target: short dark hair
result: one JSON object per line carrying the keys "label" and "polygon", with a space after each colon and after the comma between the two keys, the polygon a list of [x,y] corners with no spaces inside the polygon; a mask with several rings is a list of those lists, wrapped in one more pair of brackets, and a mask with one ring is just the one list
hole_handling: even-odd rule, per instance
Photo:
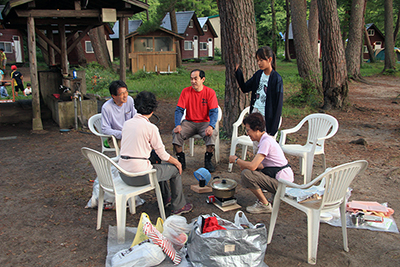
{"label": "short dark hair", "polygon": [[4,52],[4,49],[2,48],[0,48],[0,51]]}
{"label": "short dark hair", "polygon": [[110,85],[109,86],[109,91],[111,95],[117,96],[118,92],[119,87],[120,88],[124,88],[123,87],[128,89],[127,85],[121,80],[115,80],[117,81],[112,81]]}
{"label": "short dark hair", "polygon": [[31,86],[31,83],[27,83],[27,86]]}
{"label": "short dark hair", "polygon": [[203,70],[197,69],[193,69],[195,70],[192,70],[190,74],[192,74],[194,72],[199,71],[199,76],[201,79],[205,77],[205,72]]}
{"label": "short dark hair", "polygon": [[265,131],[265,121],[263,117],[260,113],[252,113],[244,119],[243,122],[244,125],[248,124],[251,130],[255,131],[259,130],[261,132]]}
{"label": "short dark hair", "polygon": [[148,115],[152,113],[157,108],[158,104],[156,97],[153,93],[147,91],[143,91],[138,94],[134,100],[135,107],[138,113],[139,113],[143,115]]}

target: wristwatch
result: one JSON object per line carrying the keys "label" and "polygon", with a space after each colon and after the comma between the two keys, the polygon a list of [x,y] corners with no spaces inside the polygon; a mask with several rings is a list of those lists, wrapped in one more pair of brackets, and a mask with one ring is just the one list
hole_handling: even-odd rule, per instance
{"label": "wristwatch", "polygon": [[234,162],[235,163],[237,164],[237,159],[238,161],[239,157],[237,157]]}

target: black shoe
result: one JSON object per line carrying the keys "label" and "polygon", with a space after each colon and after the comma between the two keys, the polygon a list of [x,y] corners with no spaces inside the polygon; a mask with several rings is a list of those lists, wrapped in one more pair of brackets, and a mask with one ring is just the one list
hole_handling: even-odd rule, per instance
{"label": "black shoe", "polygon": [[204,164],[206,169],[211,173],[215,171],[215,168],[211,162],[211,159],[213,155],[214,154],[210,152],[206,152],[205,155],[205,162]]}
{"label": "black shoe", "polygon": [[182,170],[185,170],[186,169],[185,154],[182,152],[178,153],[176,155],[179,162],[180,162],[182,166]]}

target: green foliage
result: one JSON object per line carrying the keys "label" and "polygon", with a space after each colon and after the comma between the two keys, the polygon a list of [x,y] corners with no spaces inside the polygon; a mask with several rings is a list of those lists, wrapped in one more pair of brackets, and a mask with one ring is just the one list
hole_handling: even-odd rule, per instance
{"label": "green foliage", "polygon": [[104,67],[96,62],[91,62],[85,68],[81,67],[79,69],[85,70],[87,87],[88,91],[101,95],[108,96],[109,94],[108,88],[111,81],[118,79],[118,76],[113,70],[104,68]]}
{"label": "green foliage", "polygon": [[177,1],[176,6],[175,4],[176,11],[196,11],[196,16],[198,17],[202,17],[215,15],[219,14],[217,3],[217,1],[213,0],[180,0],[182,1]]}

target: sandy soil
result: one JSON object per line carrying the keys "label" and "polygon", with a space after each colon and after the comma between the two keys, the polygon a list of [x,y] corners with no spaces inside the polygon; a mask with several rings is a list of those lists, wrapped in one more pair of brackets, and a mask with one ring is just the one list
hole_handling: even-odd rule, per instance
{"label": "sandy soil", "polygon": [[[79,151],[82,146],[100,150],[99,138],[89,133],[77,131],[62,133],[53,121],[44,121],[45,131],[38,133],[31,132],[31,123],[1,125],[0,137],[17,137],[13,139],[0,141],[2,156],[0,160],[1,171],[0,194],[3,205],[0,222],[0,266],[104,266],[107,249],[107,237],[108,225],[116,225],[114,210],[103,212],[103,222],[101,230],[95,231],[97,210],[83,208],[91,195],[93,184],[87,180],[95,178],[94,169]],[[395,211],[394,218],[399,223],[400,200],[399,195],[400,168],[400,98],[400,79],[384,76],[368,78],[371,85],[355,83],[350,84],[350,96],[351,104],[346,111],[332,111],[328,113],[336,117],[340,125],[338,133],[326,143],[327,166],[333,166],[359,159],[366,159],[369,163],[369,168],[352,183],[352,200],[364,200],[387,202]],[[349,252],[343,252],[341,229],[321,223],[317,263],[318,266],[400,266],[400,234],[348,229]],[[307,220],[304,214],[282,203],[272,242],[267,248],[265,262],[270,266],[307,266]],[[183,175],[184,190],[187,200],[195,204],[195,211],[184,215],[189,221],[201,214],[216,213],[225,218],[233,221],[235,210],[224,213],[205,202],[207,194],[198,194],[190,191],[190,185],[197,184],[192,172],[203,166],[205,148],[197,143],[194,157],[187,156],[187,168]],[[167,150],[172,152],[171,134],[175,101],[161,101],[157,114],[160,118],[159,126]],[[127,226],[137,226],[140,213],[146,211],[154,222],[159,215],[156,200],[152,194],[144,194],[146,203],[137,209],[137,215],[127,214]],[[222,140],[221,149],[222,159],[213,175],[240,180],[239,169],[235,166],[232,173],[227,173],[230,140]],[[239,185],[236,196],[239,204],[245,207],[254,203],[255,197]],[[251,222],[264,222],[268,227],[270,215],[247,215]],[[294,127],[302,118],[284,118],[282,128]],[[301,183],[302,179],[298,172],[298,159],[289,156],[290,163],[296,172],[296,182]],[[313,173],[314,177],[322,172],[320,157],[316,157]],[[363,146],[349,143],[363,137],[367,143]],[[306,131],[302,131],[294,138],[299,141],[305,138]]]}

